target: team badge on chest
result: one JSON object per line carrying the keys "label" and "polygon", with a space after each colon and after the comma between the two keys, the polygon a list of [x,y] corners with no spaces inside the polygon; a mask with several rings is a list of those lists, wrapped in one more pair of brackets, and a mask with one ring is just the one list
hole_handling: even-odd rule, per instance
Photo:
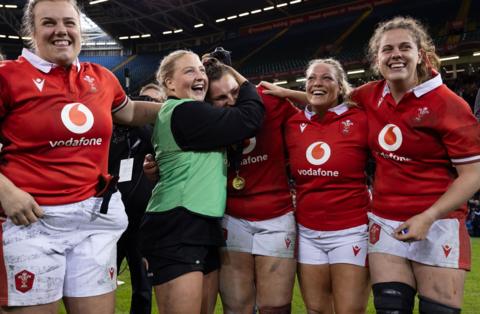
{"label": "team badge on chest", "polygon": [[346,119],[348,120],[341,121],[340,126],[341,130],[341,134],[344,135],[349,135],[351,132],[352,128],[354,125],[354,124],[350,119]]}
{"label": "team badge on chest", "polygon": [[97,92],[97,88],[95,83],[95,79],[92,77],[88,75],[87,75],[83,78],[90,86],[90,92],[93,93]]}

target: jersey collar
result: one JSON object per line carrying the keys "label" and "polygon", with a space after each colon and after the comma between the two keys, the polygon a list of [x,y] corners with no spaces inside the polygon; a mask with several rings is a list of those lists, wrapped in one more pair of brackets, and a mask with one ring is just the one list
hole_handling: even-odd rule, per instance
{"label": "jersey collar", "polygon": [[[37,55],[29,50],[25,48],[22,51],[22,57],[24,58],[37,69],[45,73],[49,73],[53,68],[58,67],[58,65],[53,63],[51,63],[41,58]],[[77,57],[76,59],[73,63],[74,67],[75,65],[78,73],[80,70],[80,63]]]}
{"label": "jersey collar", "polygon": [[[433,72],[433,74],[437,74],[434,77],[426,81],[421,84],[416,86],[410,90],[418,98],[429,92],[442,85],[443,83],[441,76],[439,73]],[[382,98],[383,97],[385,97],[390,91],[388,85],[385,80],[384,90],[383,88]]]}
{"label": "jersey collar", "polygon": [[[332,108],[328,109],[328,111],[333,112],[337,115],[340,115],[348,111],[348,105],[344,103],[342,103]],[[311,120],[314,115],[316,114],[315,112],[310,110],[308,106],[306,106],[304,111],[305,117],[309,120]]]}

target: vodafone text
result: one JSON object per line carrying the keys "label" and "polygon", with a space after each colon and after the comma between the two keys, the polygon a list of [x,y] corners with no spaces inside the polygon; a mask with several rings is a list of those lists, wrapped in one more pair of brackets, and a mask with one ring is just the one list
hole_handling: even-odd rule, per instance
{"label": "vodafone text", "polygon": [[260,162],[263,162],[268,160],[268,155],[264,154],[265,155],[251,156],[247,156],[247,157],[242,159],[241,164],[243,166]]}
{"label": "vodafone text", "polygon": [[65,141],[63,140],[49,141],[50,145],[52,148],[59,147],[69,147],[90,146],[98,146],[102,145],[102,138],[88,138],[82,137],[79,139],[75,139],[71,138]]}
{"label": "vodafone text", "polygon": [[340,176],[340,172],[336,170],[335,171],[331,170],[323,170],[322,168],[312,169],[314,168],[311,168],[307,169],[299,169],[297,170],[299,174],[299,175],[308,176],[313,176],[332,177],[338,177]]}
{"label": "vodafone text", "polygon": [[399,156],[392,153],[377,152],[380,156],[386,159],[389,159],[400,162],[406,162],[411,161],[411,159],[407,157]]}

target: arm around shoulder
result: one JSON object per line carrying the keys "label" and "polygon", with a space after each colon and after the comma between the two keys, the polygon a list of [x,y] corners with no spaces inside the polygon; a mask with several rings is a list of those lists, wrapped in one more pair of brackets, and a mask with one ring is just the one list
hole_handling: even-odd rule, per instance
{"label": "arm around shoulder", "polygon": [[175,138],[180,147],[184,149],[201,150],[206,150],[215,149],[238,142],[244,139],[254,136],[261,126],[265,109],[261,100],[253,84],[244,81],[240,88],[239,95],[235,106],[224,108],[219,108],[205,102],[191,101],[183,103],[175,108],[172,115],[172,131]]}
{"label": "arm around shoulder", "polygon": [[115,123],[126,125],[135,126],[141,126],[150,123],[154,123],[156,119],[158,112],[162,105],[162,103],[142,101],[133,101],[128,99],[127,103],[124,107],[117,111],[113,113],[113,119]]}

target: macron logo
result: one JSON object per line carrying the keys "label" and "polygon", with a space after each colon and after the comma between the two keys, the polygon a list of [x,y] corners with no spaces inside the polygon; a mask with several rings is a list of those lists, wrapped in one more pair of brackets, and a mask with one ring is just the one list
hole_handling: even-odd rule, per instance
{"label": "macron logo", "polygon": [[42,92],[45,80],[46,79],[37,78],[35,79],[33,79],[33,81],[39,91]]}
{"label": "macron logo", "polygon": [[305,123],[301,123],[300,126],[301,133],[303,133],[305,129],[307,126],[307,124]]}

